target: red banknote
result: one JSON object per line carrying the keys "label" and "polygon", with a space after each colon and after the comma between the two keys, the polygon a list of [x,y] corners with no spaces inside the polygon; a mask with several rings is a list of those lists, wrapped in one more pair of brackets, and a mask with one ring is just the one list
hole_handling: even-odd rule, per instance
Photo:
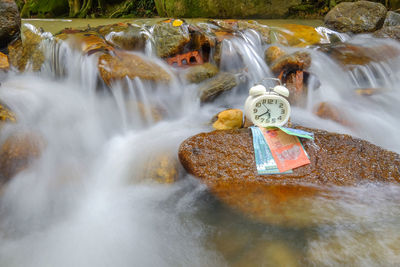
{"label": "red banknote", "polygon": [[260,127],[261,131],[262,131],[266,141],[269,146],[270,150],[280,172],[283,172],[311,163],[298,137],[286,133],[279,129],[266,129]]}

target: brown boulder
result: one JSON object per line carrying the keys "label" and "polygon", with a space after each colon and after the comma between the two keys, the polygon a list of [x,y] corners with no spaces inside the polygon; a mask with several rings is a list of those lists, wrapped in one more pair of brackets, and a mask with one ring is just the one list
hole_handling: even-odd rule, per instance
{"label": "brown boulder", "polygon": [[359,1],[354,3],[348,2],[343,2],[334,7],[324,18],[325,25],[329,28],[341,32],[345,32],[362,33],[373,32],[381,28],[384,22],[387,10],[383,4],[366,1]]}
{"label": "brown boulder", "polygon": [[251,129],[234,130],[218,131],[198,134],[184,141],[179,148],[179,159],[186,170],[207,184],[211,192],[224,203],[258,221],[291,226],[304,226],[330,222],[335,219],[324,216],[322,210],[329,208],[332,203],[327,202],[327,206],[315,206],[317,202],[313,202],[317,198],[334,199],[337,195],[330,194],[330,189],[339,186],[352,186],[372,182],[400,182],[400,156],[393,152],[388,151],[362,140],[346,135],[326,132],[321,130],[304,129],[315,133],[315,140],[303,140],[303,145],[310,158],[311,164],[294,169],[292,174],[272,175],[257,175],[252,142]]}
{"label": "brown boulder", "polygon": [[39,157],[43,146],[43,143],[41,139],[35,135],[27,133],[21,133],[16,135],[8,137],[2,145],[0,149],[0,185],[6,182],[19,172],[27,168],[31,163],[35,159]]}
{"label": "brown boulder", "polygon": [[297,70],[305,70],[310,67],[311,63],[311,57],[309,53],[305,52],[296,52],[294,53],[282,56],[276,59],[273,63],[270,68],[273,73],[278,74],[282,72],[283,71],[288,72],[286,71]]}
{"label": "brown boulder", "polygon": [[213,77],[218,74],[219,70],[218,67],[210,63],[205,63],[205,64],[194,66],[189,68],[185,76],[188,81],[192,83],[199,83],[205,80]]}
{"label": "brown boulder", "polygon": [[19,13],[18,8],[14,0],[0,0],[0,49],[7,47],[8,44],[19,37],[20,31],[21,21]]}
{"label": "brown boulder", "polygon": [[144,80],[169,82],[170,78],[169,74],[162,68],[158,65],[152,62],[147,61],[138,55],[123,52],[119,52],[114,54],[116,55],[104,54],[99,57],[98,64],[99,72],[101,77],[107,85],[110,85],[112,81],[120,80],[126,77],[133,79],[137,77]]}
{"label": "brown boulder", "polygon": [[264,57],[267,64],[269,65],[271,64],[278,59],[287,54],[285,50],[280,47],[276,46],[270,46],[269,48],[265,50]]}

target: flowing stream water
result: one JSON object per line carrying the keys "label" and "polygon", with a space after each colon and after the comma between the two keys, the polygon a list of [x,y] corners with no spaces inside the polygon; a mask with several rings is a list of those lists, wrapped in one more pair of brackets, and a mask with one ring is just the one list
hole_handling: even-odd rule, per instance
{"label": "flowing stream water", "polygon": [[[264,46],[256,32],[250,30],[235,38],[224,41],[220,69],[226,71],[247,68],[247,73],[239,86],[209,104],[201,105],[197,95],[197,86],[181,78],[180,72],[155,57],[150,42],[144,56],[160,64],[174,78],[169,85],[156,85],[137,79],[124,81],[112,85],[112,92],[96,90],[98,73],[96,55],[84,56],[63,46],[55,48],[52,42],[42,43],[42,49],[47,53],[45,65],[40,73],[8,74],[0,85],[0,99],[16,113],[19,122],[4,126],[0,133],[0,142],[19,132],[28,131],[42,137],[45,143],[41,156],[25,170],[17,174],[6,186],[0,198],[0,267],[103,266],[384,266],[397,266],[400,262],[400,187],[396,185],[375,184],[337,189],[338,198],[330,204],[336,208],[319,211],[324,217],[346,218],[347,224],[338,219],[331,224],[311,227],[291,228],[253,222],[218,202],[200,182],[180,169],[181,180],[173,184],[158,184],[147,179],[146,164],[162,153],[177,159],[179,143],[197,133],[212,130],[208,122],[218,112],[227,107],[242,108],[250,85],[272,74],[263,59]],[[311,48],[306,48],[312,55],[311,74],[319,79],[312,91],[313,82],[304,108],[294,108],[291,121],[305,126],[354,135],[400,154],[400,88],[400,59],[396,56],[347,72],[326,55]],[[338,105],[352,126],[344,126],[332,121],[319,118],[311,112],[315,104],[327,100]],[[394,41],[376,39],[366,36],[340,36],[349,42],[366,46],[387,45],[400,52],[400,45]],[[367,97],[356,96],[354,89],[362,87],[385,88],[383,93]],[[162,121],[155,121],[151,114],[151,106],[156,106],[164,111]],[[145,107],[140,116],[139,100]]]}

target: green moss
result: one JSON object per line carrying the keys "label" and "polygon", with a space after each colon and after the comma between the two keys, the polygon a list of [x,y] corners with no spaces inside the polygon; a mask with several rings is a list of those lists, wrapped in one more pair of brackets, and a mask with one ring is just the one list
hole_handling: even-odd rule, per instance
{"label": "green moss", "polygon": [[51,17],[67,15],[69,11],[69,7],[68,2],[67,0],[28,0],[25,4],[21,12],[24,17],[30,16],[39,17]]}

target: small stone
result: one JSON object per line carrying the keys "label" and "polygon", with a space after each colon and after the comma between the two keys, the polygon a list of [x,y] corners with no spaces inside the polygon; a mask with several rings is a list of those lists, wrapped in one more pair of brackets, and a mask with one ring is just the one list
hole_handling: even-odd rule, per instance
{"label": "small stone", "polygon": [[209,63],[206,63],[201,65],[190,67],[185,77],[189,82],[194,83],[199,83],[205,80],[213,77],[218,74],[219,70],[217,66],[214,65]]}
{"label": "small stone", "polygon": [[238,129],[243,127],[243,112],[239,109],[229,109],[221,112],[216,115],[216,119],[218,119],[212,124],[213,128],[217,130],[221,130]]}
{"label": "small stone", "polygon": [[208,102],[212,100],[216,97],[223,92],[230,90],[236,86],[237,86],[236,76],[234,74],[225,72],[221,73],[214,77],[204,82],[198,89],[200,97],[201,102]]}

